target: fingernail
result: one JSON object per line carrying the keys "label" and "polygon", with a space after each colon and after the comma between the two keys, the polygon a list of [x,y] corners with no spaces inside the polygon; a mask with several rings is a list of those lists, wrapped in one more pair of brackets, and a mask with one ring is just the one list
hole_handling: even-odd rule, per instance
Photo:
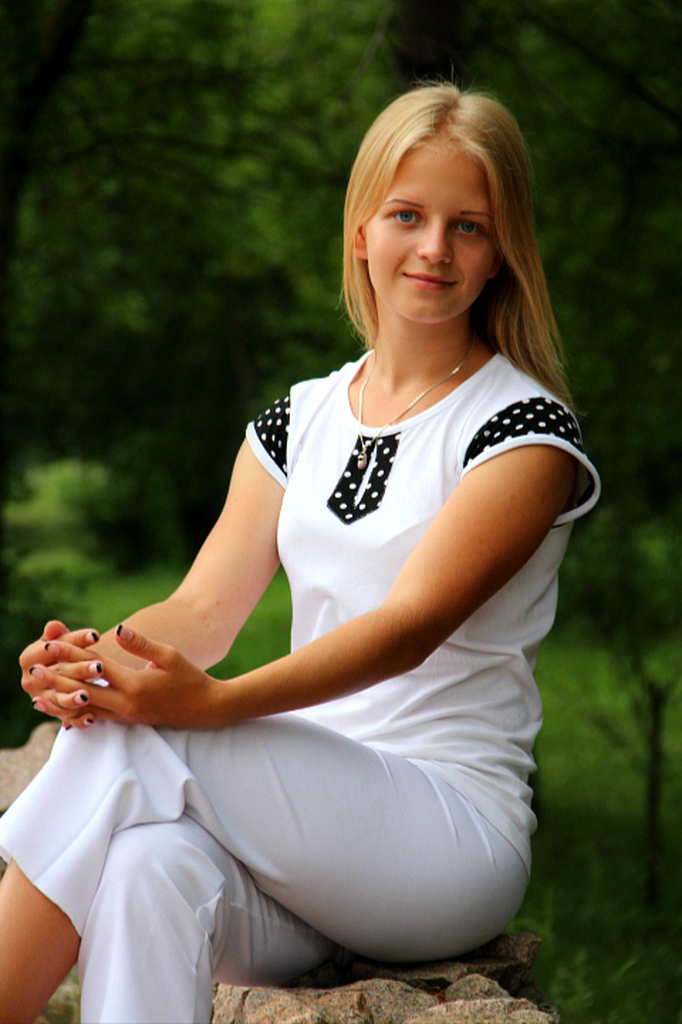
{"label": "fingernail", "polygon": [[88,716],[83,719],[83,721],[84,725],[89,727],[95,724],[95,720],[93,716]]}
{"label": "fingernail", "polygon": [[88,667],[88,671],[90,675],[96,676],[100,676],[102,673],[102,663],[98,661],[96,662],[92,662]]}
{"label": "fingernail", "polygon": [[76,696],[76,700],[82,704],[87,704],[89,701],[89,695],[84,692],[79,692]]}
{"label": "fingernail", "polygon": [[47,707],[41,701],[37,700],[33,700],[32,705],[35,710],[41,713],[45,713]]}
{"label": "fingernail", "polygon": [[45,650],[47,651],[56,652],[60,651],[57,645],[51,642],[47,642],[46,644],[45,642]]}
{"label": "fingernail", "polygon": [[63,730],[66,731],[70,730],[72,727],[71,725],[63,721],[62,726]]}
{"label": "fingernail", "polygon": [[39,679],[43,679],[43,668],[39,665],[33,665],[29,670],[29,674],[31,674],[34,678]]}
{"label": "fingernail", "polygon": [[133,632],[127,627],[122,624],[119,624],[116,630],[116,633],[118,637],[125,641],[130,641],[133,637]]}
{"label": "fingernail", "polygon": [[99,641],[100,637],[97,631],[92,630],[85,636],[90,642],[95,643]]}

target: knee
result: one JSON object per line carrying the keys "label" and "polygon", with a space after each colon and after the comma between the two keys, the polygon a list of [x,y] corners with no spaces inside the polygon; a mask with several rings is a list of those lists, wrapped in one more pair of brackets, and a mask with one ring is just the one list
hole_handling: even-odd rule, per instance
{"label": "knee", "polygon": [[117,909],[124,915],[124,920],[150,923],[168,917],[178,918],[189,912],[194,917],[200,916],[202,908],[213,905],[220,896],[225,883],[224,876],[207,849],[213,841],[198,825],[186,818],[177,822],[136,825],[113,835],[95,901],[106,905],[109,913]]}

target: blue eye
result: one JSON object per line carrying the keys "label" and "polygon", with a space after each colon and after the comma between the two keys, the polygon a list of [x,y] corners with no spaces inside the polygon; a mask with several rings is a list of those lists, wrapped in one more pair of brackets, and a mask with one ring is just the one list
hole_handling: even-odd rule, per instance
{"label": "blue eye", "polygon": [[411,210],[400,210],[396,212],[395,216],[399,223],[404,224],[409,224],[413,222],[415,218],[415,213]]}
{"label": "blue eye", "polygon": [[460,231],[465,234],[475,234],[478,230],[478,225],[474,222],[465,220],[460,222],[459,227]]}

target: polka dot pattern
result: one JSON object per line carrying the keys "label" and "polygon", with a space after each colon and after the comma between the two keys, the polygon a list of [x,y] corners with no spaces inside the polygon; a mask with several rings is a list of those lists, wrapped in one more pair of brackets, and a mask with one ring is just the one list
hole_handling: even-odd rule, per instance
{"label": "polka dot pattern", "polygon": [[532,398],[513,403],[487,421],[477,432],[468,447],[465,455],[464,466],[485,452],[504,442],[517,438],[541,435],[552,436],[567,442],[583,454],[584,450],[579,426],[573,414],[561,404],[550,399]]}
{"label": "polka dot pattern", "polygon": [[277,400],[255,420],[254,424],[257,435],[263,446],[281,471],[287,477],[287,446],[290,418],[290,400],[288,395]]}
{"label": "polka dot pattern", "polygon": [[400,433],[365,442],[368,462],[364,470],[358,469],[357,460],[361,450],[361,441],[359,435],[344,470],[326,505],[342,523],[349,525],[376,511],[380,507],[399,445]]}

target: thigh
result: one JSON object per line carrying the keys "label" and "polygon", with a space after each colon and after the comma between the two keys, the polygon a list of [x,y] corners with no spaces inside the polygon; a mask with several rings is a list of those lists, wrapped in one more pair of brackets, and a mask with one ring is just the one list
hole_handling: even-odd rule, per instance
{"label": "thigh", "polygon": [[213,810],[212,821],[201,821],[249,871],[260,890],[337,943],[363,955],[383,959],[427,959],[455,954],[474,947],[501,932],[519,907],[526,885],[526,873],[518,853],[464,799],[435,777],[403,758],[383,753],[289,714],[209,733],[163,731],[163,735],[191,771]]}

